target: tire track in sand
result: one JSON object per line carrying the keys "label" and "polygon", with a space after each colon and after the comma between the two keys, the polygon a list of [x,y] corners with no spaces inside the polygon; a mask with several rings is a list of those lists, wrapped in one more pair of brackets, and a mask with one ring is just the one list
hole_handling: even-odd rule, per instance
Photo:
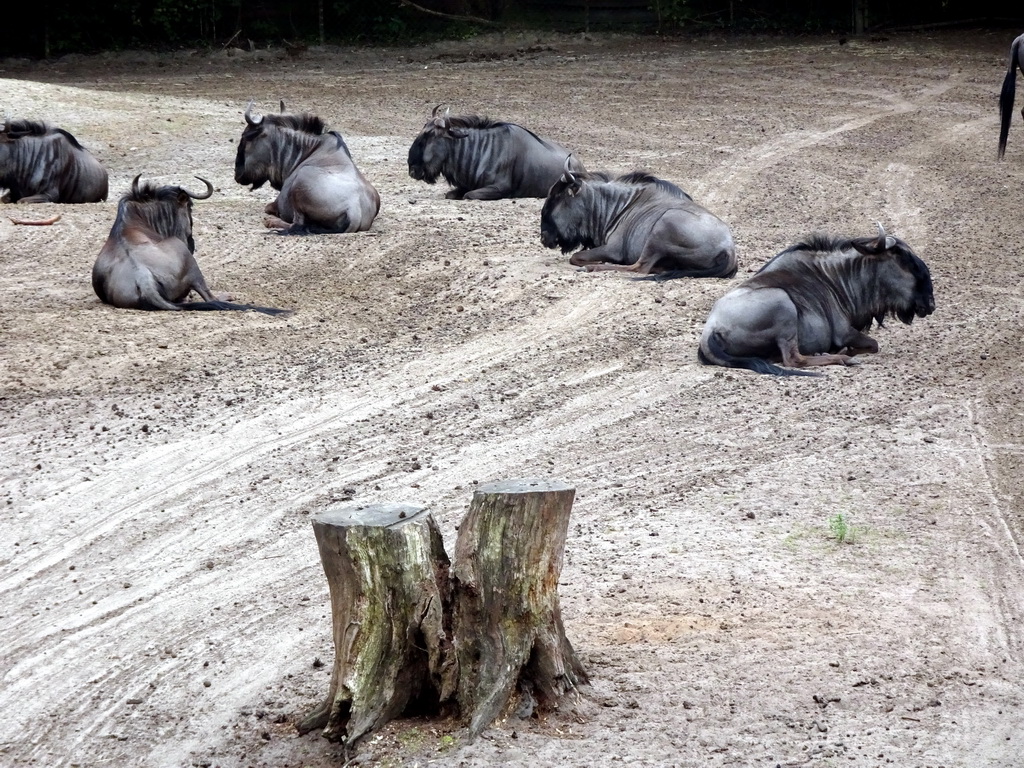
{"label": "tire track in sand", "polygon": [[882,93],[876,95],[886,103],[884,107],[845,121],[834,127],[815,130],[803,130],[790,132],[768,142],[759,145],[738,156],[732,156],[717,168],[708,173],[701,181],[703,189],[699,190],[702,203],[713,209],[717,206],[728,212],[727,202],[732,199],[746,186],[752,183],[758,175],[794,155],[843,134],[862,129],[886,118],[912,113],[925,107],[933,100],[947,92],[957,84],[956,78],[952,76],[945,80],[925,88],[912,101],[896,93]]}

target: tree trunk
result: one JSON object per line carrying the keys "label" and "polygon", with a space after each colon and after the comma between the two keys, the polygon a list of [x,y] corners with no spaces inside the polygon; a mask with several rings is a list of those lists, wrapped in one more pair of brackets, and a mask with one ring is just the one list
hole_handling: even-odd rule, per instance
{"label": "tree trunk", "polygon": [[459,528],[452,572],[453,631],[457,661],[455,694],[462,716],[468,720],[471,739],[514,705],[519,716],[529,716],[536,704],[547,710],[558,708],[566,695],[574,693],[589,680],[563,630],[557,588],[575,489],[570,486],[545,480],[514,480],[483,485],[475,492],[469,512]]}
{"label": "tree trunk", "polygon": [[449,562],[438,527],[430,514],[418,506],[395,504],[337,507],[314,516],[313,527],[330,590],[335,654],[330,690],[324,702],[297,726],[301,734],[321,727],[325,737],[351,744],[371,730],[413,708],[435,712],[440,701],[452,693],[441,689],[442,667],[449,654],[445,624],[449,594]]}

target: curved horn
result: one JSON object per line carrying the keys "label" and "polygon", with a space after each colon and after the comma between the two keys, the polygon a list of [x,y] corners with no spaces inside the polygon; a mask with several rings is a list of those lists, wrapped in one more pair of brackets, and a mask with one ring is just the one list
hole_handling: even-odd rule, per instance
{"label": "curved horn", "polygon": [[564,172],[561,179],[564,183],[575,184],[577,180],[571,169],[571,160],[572,154],[570,153],[566,158],[564,166]]}
{"label": "curved horn", "polygon": [[252,113],[252,109],[254,102],[253,100],[250,100],[246,109],[245,114],[245,119],[247,123],[251,126],[259,125],[262,122],[263,118],[261,115],[258,119],[253,118]]}
{"label": "curved horn", "polygon": [[877,248],[881,251],[889,250],[896,245],[896,238],[886,233],[883,226],[880,222],[875,222],[878,230]]}
{"label": "curved horn", "polygon": [[211,197],[214,189],[212,184],[207,180],[197,176],[195,177],[206,185],[207,189],[206,194],[195,194],[188,191],[189,190],[181,189],[191,198],[197,200],[207,199]]}
{"label": "curved horn", "polygon": [[431,118],[435,118],[437,117],[437,113],[440,108],[443,104],[444,103],[438,103],[433,109],[431,114]]}
{"label": "curved horn", "polygon": [[283,100],[284,99],[280,100],[280,112],[283,113],[285,112],[285,104]]}
{"label": "curved horn", "polygon": [[141,177],[142,173],[140,173],[132,180],[131,191],[132,195],[138,195],[140,191],[138,184],[139,180]]}

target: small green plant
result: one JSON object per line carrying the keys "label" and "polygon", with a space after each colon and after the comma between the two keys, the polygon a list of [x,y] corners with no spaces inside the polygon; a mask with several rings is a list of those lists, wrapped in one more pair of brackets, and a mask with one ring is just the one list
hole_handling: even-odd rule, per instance
{"label": "small green plant", "polygon": [[850,525],[845,517],[841,512],[828,519],[828,524],[830,536],[840,543],[853,543],[855,536],[854,528]]}
{"label": "small green plant", "polygon": [[439,751],[446,751],[451,749],[456,746],[456,738],[450,734],[443,734],[440,739]]}

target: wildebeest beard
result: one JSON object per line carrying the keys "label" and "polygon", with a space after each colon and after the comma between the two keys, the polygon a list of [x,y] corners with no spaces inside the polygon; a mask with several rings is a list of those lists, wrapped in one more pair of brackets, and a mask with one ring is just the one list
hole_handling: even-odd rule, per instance
{"label": "wildebeest beard", "polygon": [[246,171],[245,166],[245,149],[246,137],[243,135],[236,154],[235,169],[235,179],[238,184],[251,184],[251,190],[255,190],[263,186],[266,182],[268,178],[256,179],[252,178]]}
{"label": "wildebeest beard", "polygon": [[559,226],[556,222],[556,214],[551,211],[547,202],[542,210],[541,229],[541,239],[544,246],[550,248],[559,247],[563,253],[570,253],[580,248],[591,249],[599,245],[593,233],[589,231],[579,222],[567,222]]}
{"label": "wildebeest beard", "polygon": [[427,134],[421,134],[414,142],[410,148],[409,152],[408,161],[409,173],[412,178],[424,181],[430,184],[435,184],[440,175],[440,168],[429,168],[425,166],[424,159],[424,149],[427,142],[433,138]]}

